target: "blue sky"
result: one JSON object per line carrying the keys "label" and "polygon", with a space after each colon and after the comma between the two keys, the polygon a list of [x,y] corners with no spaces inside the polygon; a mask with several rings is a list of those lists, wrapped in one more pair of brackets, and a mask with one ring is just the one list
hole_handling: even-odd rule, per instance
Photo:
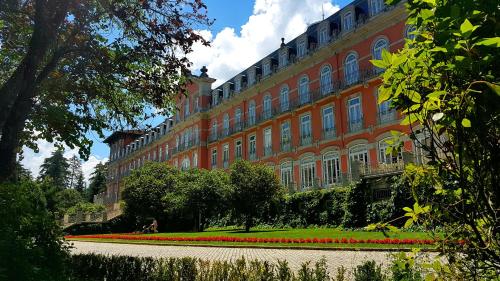
{"label": "blue sky", "polygon": [[[279,47],[280,38],[284,37],[286,41],[291,40],[305,31],[308,24],[321,20],[323,12],[327,17],[352,1],[345,0],[235,0],[204,0],[208,7],[208,16],[216,21],[212,26],[200,32],[204,37],[212,42],[212,46],[208,48],[200,45],[195,46],[190,58],[194,65],[193,69],[194,74],[205,64],[208,68],[208,74],[217,79],[214,86],[218,85],[235,75]],[[24,150],[24,159],[22,163],[37,177],[40,164],[54,149],[52,144],[40,140],[39,145],[40,153],[35,153],[28,149]],[[109,149],[95,133],[86,134],[94,143],[91,150],[91,157],[83,166],[84,173],[87,178],[93,168],[98,162],[107,160]],[[77,153],[76,149],[67,149],[65,156],[69,157]],[[164,118],[155,118],[150,124],[157,125]]]}

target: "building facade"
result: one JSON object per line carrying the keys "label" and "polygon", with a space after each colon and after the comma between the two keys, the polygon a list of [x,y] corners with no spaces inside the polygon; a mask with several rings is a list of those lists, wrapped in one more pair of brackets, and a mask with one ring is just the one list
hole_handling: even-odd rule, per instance
{"label": "building facade", "polygon": [[179,110],[176,115],[148,132],[133,131],[116,132],[105,140],[110,146],[108,191],[95,197],[97,201],[116,208],[120,195],[120,183],[122,178],[148,161],[161,161],[180,168],[226,169],[238,158],[265,163],[274,168],[282,183],[290,189],[302,190],[314,187],[328,187],[345,183],[361,175],[401,168],[406,154],[416,154],[416,146],[408,139],[404,139],[401,150],[391,155],[385,153],[388,146],[386,140],[392,136],[392,131],[409,133],[409,127],[400,125],[402,115],[391,108],[389,102],[377,102],[381,70],[371,64],[370,59],[381,59],[383,48],[393,52],[404,46],[406,37],[411,36],[412,28],[405,25],[406,14],[403,4],[386,7],[383,0],[357,0],[329,17],[308,27],[306,32],[286,44],[283,39],[278,49],[216,88],[211,87],[215,80],[209,77],[205,67],[199,76],[193,76],[186,96],[179,97],[177,103]]}

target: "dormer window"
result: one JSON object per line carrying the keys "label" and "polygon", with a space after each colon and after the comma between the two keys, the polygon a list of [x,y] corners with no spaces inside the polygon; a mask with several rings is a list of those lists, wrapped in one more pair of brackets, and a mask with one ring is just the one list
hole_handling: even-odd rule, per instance
{"label": "dormer window", "polygon": [[325,24],[321,26],[318,32],[319,44],[322,45],[326,44],[329,40],[329,31],[328,24]]}
{"label": "dormer window", "polygon": [[248,86],[250,86],[254,84],[255,84],[256,80],[256,69],[255,67],[251,67],[248,71]]}
{"label": "dormer window", "polygon": [[342,27],[344,32],[347,32],[353,29],[354,27],[354,16],[352,12],[348,12],[343,15]]}
{"label": "dormer window", "polygon": [[264,78],[265,76],[269,76],[271,73],[271,64],[270,59],[266,59],[263,63],[263,74]]}
{"label": "dormer window", "polygon": [[231,84],[228,83],[224,84],[223,89],[223,98],[226,99],[224,100],[229,99],[230,93],[230,85]]}
{"label": "dormer window", "polygon": [[370,14],[373,16],[378,14],[383,11],[384,7],[384,1],[382,0],[369,0],[369,4]]}
{"label": "dormer window", "polygon": [[219,101],[219,89],[217,89],[212,92],[212,105],[214,106],[218,105]]}
{"label": "dormer window", "polygon": [[190,114],[190,102],[189,98],[186,98],[184,104],[184,116],[185,118],[189,116]]}
{"label": "dormer window", "polygon": [[307,42],[306,38],[302,38],[297,41],[297,56],[300,57],[304,57],[306,55],[307,51]]}
{"label": "dormer window", "polygon": [[285,47],[280,51],[279,56],[279,68],[283,68],[283,67],[287,66],[288,62],[288,49],[289,48]]}
{"label": "dormer window", "polygon": [[239,76],[235,78],[235,85],[234,90],[235,88],[235,93],[237,93],[241,92],[242,77],[240,76]]}

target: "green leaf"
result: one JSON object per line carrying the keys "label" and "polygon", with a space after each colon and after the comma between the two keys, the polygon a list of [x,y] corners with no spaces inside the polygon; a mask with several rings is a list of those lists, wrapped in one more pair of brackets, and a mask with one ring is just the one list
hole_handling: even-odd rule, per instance
{"label": "green leaf", "polygon": [[435,47],[429,50],[432,52],[442,52],[447,53],[447,49],[443,47]]}
{"label": "green leaf", "polygon": [[399,232],[400,230],[396,227],[391,225],[387,225],[387,227],[389,230],[390,231],[395,232]]}
{"label": "green leaf", "polygon": [[382,60],[370,60],[371,63],[375,66],[379,68],[381,68],[386,69],[389,65]]}
{"label": "green leaf", "polygon": [[413,221],[414,222],[412,218],[410,218],[405,222],[404,227],[404,228],[408,228],[413,225]]}
{"label": "green leaf", "polygon": [[378,104],[380,104],[384,102],[385,101],[389,100],[390,96],[391,96],[391,92],[390,88],[381,87],[379,88],[378,99]]}
{"label": "green leaf", "polygon": [[465,118],[463,118],[461,124],[462,122],[462,126],[467,128],[471,127],[471,121],[469,119]]}
{"label": "green leaf", "polygon": [[495,47],[500,47],[500,37],[493,37],[491,38],[487,38],[475,44],[476,45],[490,46]]}
{"label": "green leaf", "polygon": [[460,27],[460,30],[463,36],[467,38],[468,37],[469,37],[472,32],[476,29],[478,28],[478,26],[474,26],[468,19],[465,19],[465,20]]}
{"label": "green leaf", "polygon": [[500,87],[499,85],[488,82],[486,82],[487,86],[491,89],[498,95],[500,96]]}
{"label": "green leaf", "polygon": [[408,96],[410,99],[412,101],[416,103],[420,103],[421,99],[421,95],[417,92],[412,90],[410,90],[408,94]]}

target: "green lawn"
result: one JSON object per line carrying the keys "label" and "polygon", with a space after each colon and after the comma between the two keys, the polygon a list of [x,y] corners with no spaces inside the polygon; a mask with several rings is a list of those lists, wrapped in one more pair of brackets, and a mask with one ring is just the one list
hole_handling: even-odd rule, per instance
{"label": "green lawn", "polygon": [[[202,232],[178,232],[147,234],[140,234],[140,236],[184,237],[211,237],[215,236],[236,237],[271,238],[334,238],[344,238],[365,239],[383,239],[387,237],[381,232],[355,231],[342,230],[333,228],[312,228],[308,229],[255,229],[247,233],[240,229],[212,229]],[[361,243],[354,244],[336,243],[330,243],[326,244],[318,243],[267,243],[233,242],[197,241],[165,241],[139,240],[107,239],[85,238],[72,238],[68,240],[120,243],[141,244],[176,245],[197,245],[220,246],[268,247],[278,248],[282,247],[287,248],[297,247],[318,248],[338,248],[361,249],[371,248],[376,249],[398,249],[421,248],[433,248],[436,246],[430,245],[416,245],[381,244]],[[420,232],[399,232],[397,233],[388,233],[388,238],[409,239],[432,239],[428,233]]]}

